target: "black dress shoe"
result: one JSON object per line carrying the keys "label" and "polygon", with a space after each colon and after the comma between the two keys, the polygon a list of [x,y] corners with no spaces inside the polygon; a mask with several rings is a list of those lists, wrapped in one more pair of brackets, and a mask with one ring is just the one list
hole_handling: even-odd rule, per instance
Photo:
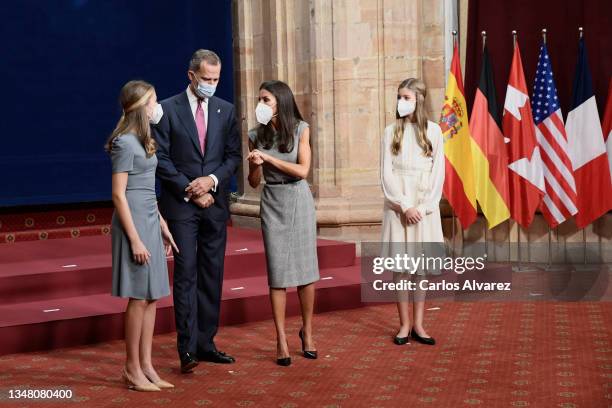
{"label": "black dress shoe", "polygon": [[396,336],[393,341],[397,345],[404,345],[409,343],[409,336],[404,337],[400,337]]}
{"label": "black dress shoe", "polygon": [[212,351],[202,352],[198,353],[198,359],[201,361],[211,362],[221,364],[230,364],[235,362],[235,359],[231,356],[230,356],[223,352],[216,350]]}
{"label": "black dress shoe", "polygon": [[303,327],[299,332],[299,336],[301,341],[302,347],[303,356],[306,358],[311,359],[317,359],[318,355],[316,350],[314,351],[309,351],[305,350],[305,344],[303,332]]}
{"label": "black dress shoe", "polygon": [[435,341],[434,338],[428,337],[421,337],[421,336],[417,334],[415,330],[412,330],[411,333],[412,338],[418,342],[423,344],[430,345],[435,345]]}
{"label": "black dress shoe", "polygon": [[290,366],[291,364],[291,357],[286,357],[284,358],[278,358],[276,362],[278,366]]}
{"label": "black dress shoe", "polygon": [[199,363],[198,361],[193,354],[189,353],[185,353],[180,356],[181,373],[187,373],[192,372],[192,371]]}

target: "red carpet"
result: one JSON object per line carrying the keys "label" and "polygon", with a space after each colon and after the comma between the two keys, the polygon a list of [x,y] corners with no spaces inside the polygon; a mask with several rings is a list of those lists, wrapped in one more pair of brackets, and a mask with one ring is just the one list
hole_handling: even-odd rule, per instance
{"label": "red carpet", "polygon": [[[599,408],[612,406],[612,349],[609,329],[612,315],[609,303],[508,303],[468,303],[430,302],[427,307],[441,307],[426,313],[426,327],[439,343],[433,347],[413,343],[399,347],[391,343],[397,321],[394,305],[375,306],[316,315],[316,338],[320,356],[316,362],[299,357],[299,341],[296,334],[301,323],[297,316],[287,320],[294,365],[284,368],[274,364],[275,347],[272,322],[265,321],[221,328],[217,341],[219,348],[237,357],[237,363],[229,366],[202,364],[193,375],[179,375],[173,333],[156,336],[154,342],[154,362],[163,376],[178,386],[174,390],[155,393],[139,393],[125,389],[119,381],[124,357],[123,343],[119,341],[90,346],[0,357],[1,399],[5,399],[9,389],[68,387],[85,407],[150,407],[158,406],[191,407],[198,406],[231,407],[563,407]],[[59,407],[71,405],[57,400],[50,403],[22,401],[6,405],[25,407],[48,406]]]}
{"label": "red carpet", "polygon": [[[317,285],[316,338],[321,358],[315,362],[299,357],[299,306],[294,292],[290,294],[287,307],[290,344],[295,364],[285,369],[274,364],[275,346],[267,292],[266,267],[260,231],[229,228],[219,348],[237,357],[237,364],[229,366],[202,364],[194,375],[179,375],[171,297],[160,301],[156,329],[155,342],[155,363],[162,375],[177,385],[177,389],[147,395],[126,390],[119,380],[124,358],[122,339],[125,301],[108,295],[111,280],[109,235],[0,244],[0,401],[7,401],[9,389],[30,389],[71,388],[77,400],[91,407],[139,406],[376,407],[532,407],[591,408],[612,406],[612,347],[610,343],[611,308],[609,302],[458,302],[430,301],[427,307],[440,307],[426,314],[426,328],[440,343],[433,348],[414,343],[400,348],[391,343],[398,322],[394,305],[364,306],[361,302],[359,262],[355,257],[355,244],[324,240],[317,242],[322,280]],[[547,275],[517,274],[516,292],[528,299],[536,286],[558,294],[581,273],[546,285]],[[608,299],[607,274],[596,274],[599,287],[587,279],[592,296],[584,298]],[[66,406],[66,401],[13,400],[10,406]],[[50,350],[26,354],[8,354],[34,350]]]}

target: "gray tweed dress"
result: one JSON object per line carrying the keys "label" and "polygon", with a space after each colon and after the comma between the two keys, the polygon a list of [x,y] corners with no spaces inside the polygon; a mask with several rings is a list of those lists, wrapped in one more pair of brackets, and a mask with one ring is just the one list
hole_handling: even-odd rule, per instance
{"label": "gray tweed dress", "polygon": [[113,214],[111,230],[112,242],[112,269],[113,273],[112,288],[112,296],[153,300],[170,295],[168,272],[160,225],[155,189],[155,174],[157,163],[156,155],[147,158],[145,150],[136,135],[131,134],[125,134],[115,138],[111,151],[112,173],[128,172],[126,195],[132,218],[139,236],[151,255],[149,262],[143,265],[136,264],[133,259],[130,242],[125,233],[117,214]]}
{"label": "gray tweed dress", "polygon": [[[313,197],[307,182],[303,180],[286,184],[268,184],[268,183],[294,180],[294,177],[282,172],[270,164],[263,163],[263,175],[266,182],[261,195],[260,214],[262,225],[262,231],[267,261],[269,286],[273,288],[285,288],[306,285],[319,280],[319,274],[316,244],[316,215]],[[275,143],[269,150],[257,144],[257,129],[249,130],[248,136],[258,150],[277,158],[289,162],[296,163],[297,159],[300,136],[309,125],[305,122],[301,121],[297,127],[294,136],[294,149],[289,153],[280,153]]]}

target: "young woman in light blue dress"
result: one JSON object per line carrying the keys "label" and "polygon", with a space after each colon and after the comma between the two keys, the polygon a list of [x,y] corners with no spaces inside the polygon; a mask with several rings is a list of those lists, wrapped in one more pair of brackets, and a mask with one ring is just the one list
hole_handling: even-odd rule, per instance
{"label": "young woman in light blue dress", "polygon": [[115,209],[112,221],[112,266],[113,272],[112,295],[129,299],[125,315],[126,364],[122,376],[129,388],[141,391],[158,391],[162,388],[172,388],[173,385],[161,379],[153,367],[151,359],[152,340],[156,313],[156,300],[170,294],[166,256],[173,247],[178,252],[165,221],[159,214],[155,190],[155,174],[157,163],[155,143],[151,136],[150,124],[158,122],[163,113],[157,101],[153,86],[143,81],[130,81],[121,89],[120,100],[123,113],[105,148],[111,154],[112,166],[112,197]]}

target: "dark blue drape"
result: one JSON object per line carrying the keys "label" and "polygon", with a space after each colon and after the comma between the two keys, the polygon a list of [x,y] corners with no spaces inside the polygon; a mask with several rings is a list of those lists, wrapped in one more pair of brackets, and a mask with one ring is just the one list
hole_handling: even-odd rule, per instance
{"label": "dark blue drape", "polygon": [[233,100],[231,1],[175,0],[171,1],[151,0],[23,0],[0,2],[0,75],[2,86],[2,117],[0,121],[0,206],[110,200],[110,161],[103,149],[104,142],[119,118],[118,92],[124,83],[132,79],[145,79],[156,87],[158,98],[162,99],[183,91],[187,85],[187,67],[191,54],[198,48],[210,48],[219,54],[223,62],[222,75],[217,95],[229,101]]}

